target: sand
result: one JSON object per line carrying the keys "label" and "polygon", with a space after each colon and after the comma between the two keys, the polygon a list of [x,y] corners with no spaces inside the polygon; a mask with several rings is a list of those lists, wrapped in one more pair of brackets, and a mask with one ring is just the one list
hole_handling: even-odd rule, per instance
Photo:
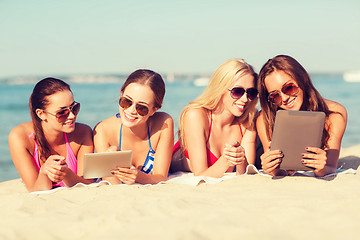
{"label": "sand", "polygon": [[258,175],[243,175],[215,184],[201,184],[197,186],[174,184],[160,184],[151,186],[133,185],[101,186],[93,188],[87,187],[62,190],[49,194],[29,194],[19,179],[0,183],[1,218],[0,239],[167,239],[360,239],[360,173],[358,168],[360,164],[360,145],[342,150],[338,166],[343,169],[354,168],[358,174],[340,174],[334,177],[322,179],[298,176],[294,177],[274,178]]}

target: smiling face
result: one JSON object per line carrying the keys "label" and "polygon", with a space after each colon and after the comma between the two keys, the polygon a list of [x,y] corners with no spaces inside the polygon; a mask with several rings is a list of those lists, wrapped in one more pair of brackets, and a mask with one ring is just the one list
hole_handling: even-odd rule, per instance
{"label": "smiling face", "polygon": [[265,84],[267,91],[268,91],[270,95],[272,92],[276,92],[280,94],[282,101],[278,106],[283,109],[288,110],[300,110],[301,107],[303,103],[303,92],[300,87],[295,95],[288,95],[283,92],[282,91],[283,86],[289,83],[292,83],[298,86],[297,82],[290,76],[283,71],[279,70],[275,70],[277,71],[274,71],[270,74],[266,76],[265,80]]}
{"label": "smiling face", "polygon": [[[237,117],[240,117],[245,111],[248,108],[249,104],[252,100],[249,99],[246,93],[243,94],[240,98],[236,99],[232,98],[229,90],[223,96],[223,104],[226,110],[228,110],[233,115]],[[235,76],[235,80],[233,85],[232,85],[230,89],[234,88],[235,87],[241,87],[245,89],[254,88],[254,78],[252,74],[245,73],[245,75],[243,74],[238,74]]]}
{"label": "smiling face", "polygon": [[[141,124],[146,123],[147,119],[155,113],[157,109],[154,109],[154,97],[155,99],[154,93],[148,85],[144,85],[136,83],[130,83],[124,90],[121,97],[125,97],[128,101],[133,101],[129,108],[124,108],[119,105],[119,111],[123,124],[129,128]],[[147,107],[149,110],[147,116],[141,116],[136,109],[136,105],[142,108]]]}
{"label": "smiling face", "polygon": [[44,110],[37,109],[38,116],[42,119],[44,123],[56,130],[68,133],[73,132],[75,129],[76,115],[71,111],[66,119],[62,120],[58,119],[55,115],[62,112],[70,107],[74,105],[74,98],[72,92],[67,90],[63,90],[65,91],[60,91],[47,97],[48,103]]}

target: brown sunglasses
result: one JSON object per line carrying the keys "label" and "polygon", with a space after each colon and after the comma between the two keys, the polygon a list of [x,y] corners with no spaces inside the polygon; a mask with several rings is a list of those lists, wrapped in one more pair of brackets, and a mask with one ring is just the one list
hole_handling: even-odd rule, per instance
{"label": "brown sunglasses", "polygon": [[[146,116],[149,112],[149,108],[145,105],[139,103],[135,103],[135,108],[137,112],[140,116]],[[133,100],[130,99],[125,97],[121,97],[119,100],[119,106],[123,108],[124,109],[126,109],[130,107],[134,104]]]}
{"label": "brown sunglasses", "polygon": [[[299,87],[292,82],[290,82],[284,84],[281,89],[281,92],[289,96],[295,96],[297,95],[299,91]],[[270,102],[275,105],[276,105],[280,106],[282,103],[282,97],[280,91],[276,90],[269,93],[268,100]]]}
{"label": "brown sunglasses", "polygon": [[80,109],[80,103],[76,102],[74,102],[73,105],[70,106],[66,108],[62,109],[54,114],[46,111],[44,109],[44,112],[56,117],[58,122],[62,122],[66,121],[66,120],[70,114],[71,111],[75,116],[79,113]]}

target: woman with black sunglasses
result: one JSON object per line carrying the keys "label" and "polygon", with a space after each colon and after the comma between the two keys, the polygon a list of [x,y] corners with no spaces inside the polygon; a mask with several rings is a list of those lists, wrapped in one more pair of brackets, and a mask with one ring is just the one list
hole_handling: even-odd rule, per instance
{"label": "woman with black sunglasses", "polygon": [[256,134],[253,120],[256,113],[257,98],[258,92],[256,88],[257,75],[251,66],[241,59],[231,59],[222,64],[213,74],[207,87],[202,94],[194,101],[189,104],[181,113],[179,125],[179,140],[174,147],[174,154],[172,164],[172,171],[181,169],[190,170],[196,175],[200,175],[214,177],[222,177],[225,172],[232,172],[236,165],[237,173],[242,174],[245,172],[248,164],[254,164],[255,160],[255,144]]}
{"label": "woman with black sunglasses", "polygon": [[262,166],[265,172],[271,175],[288,175],[288,172],[279,168],[281,162],[282,154],[280,150],[270,150],[270,143],[277,110],[282,109],[286,110],[319,111],[324,112],[326,116],[321,148],[309,147],[304,151],[302,163],[306,166],[314,169],[314,175],[320,177],[336,171],[337,164],[343,135],[345,131],[347,120],[347,113],[345,108],[338,103],[323,98],[314,87],[308,74],[304,68],[292,57],[284,55],[279,55],[269,60],[262,68],[259,74],[259,96],[262,110],[257,120],[257,130],[264,149],[264,153],[261,157]]}
{"label": "woman with black sunglasses", "polygon": [[19,125],[12,130],[9,135],[9,146],[12,159],[24,183],[29,191],[35,191],[48,190],[54,187],[64,186],[70,187],[80,182],[89,184],[92,180],[86,180],[82,178],[82,162],[85,153],[93,153],[92,131],[90,127],[80,123],[76,123],[76,117],[80,109],[80,103],[75,102],[69,85],[63,81],[55,78],[45,78],[37,83],[34,88],[29,101],[29,105],[32,121]]}
{"label": "woman with black sunglasses", "polygon": [[156,111],[161,108],[165,92],[165,85],[161,76],[157,73],[150,70],[140,69],[130,74],[121,88],[121,96],[119,100],[119,112],[117,115],[104,120],[97,125],[94,130],[94,143],[96,152],[116,151],[125,150],[132,150],[133,154],[132,163],[133,167],[131,169],[118,167],[111,172],[115,177],[105,178],[113,184],[125,183],[128,184],[136,183],[147,184],[154,184],[167,179],[171,158],[172,148],[174,139],[173,120],[167,113]]}

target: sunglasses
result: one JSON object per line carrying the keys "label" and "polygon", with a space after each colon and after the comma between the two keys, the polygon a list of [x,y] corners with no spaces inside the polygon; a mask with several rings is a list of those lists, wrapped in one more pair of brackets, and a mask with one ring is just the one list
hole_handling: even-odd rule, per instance
{"label": "sunglasses", "polygon": [[79,113],[80,109],[80,103],[76,102],[75,101],[73,105],[63,109],[59,111],[54,114],[46,111],[43,111],[51,115],[56,117],[59,123],[60,122],[65,122],[70,114],[71,111],[75,116]]}
{"label": "sunglasses", "polygon": [[[297,95],[299,91],[299,87],[292,82],[282,85],[281,92],[289,96],[295,96]],[[282,103],[282,97],[280,91],[276,90],[270,93],[268,97],[268,101],[275,105],[276,105],[280,106]]]}
{"label": "sunglasses", "polygon": [[245,89],[241,87],[235,87],[231,89],[229,89],[230,93],[230,96],[234,99],[238,99],[242,97],[245,93],[246,91],[247,96],[250,100],[254,100],[257,96],[258,94],[258,90],[255,88],[251,88]]}
{"label": "sunglasses", "polygon": [[[136,103],[135,106],[135,108],[137,112],[140,116],[146,116],[149,112],[149,108],[145,105],[138,103]],[[132,106],[135,103],[130,99],[125,97],[121,97],[119,100],[119,106],[123,108],[124,109],[126,109]]]}

